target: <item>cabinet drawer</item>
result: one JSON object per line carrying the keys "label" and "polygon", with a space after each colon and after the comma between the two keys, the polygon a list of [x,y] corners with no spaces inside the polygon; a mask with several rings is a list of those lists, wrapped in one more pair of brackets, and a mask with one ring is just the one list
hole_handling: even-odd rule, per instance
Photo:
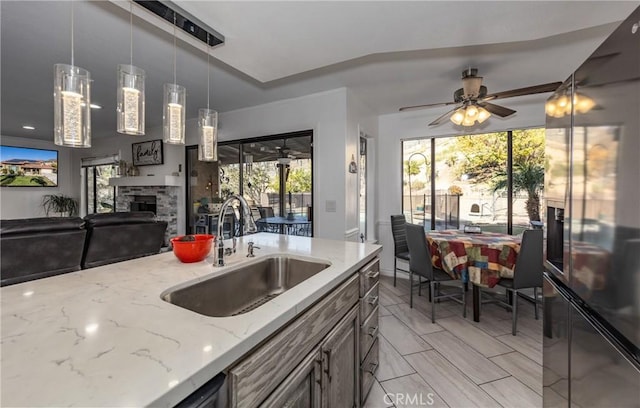
{"label": "cabinet drawer", "polygon": [[366,321],[363,322],[360,329],[360,361],[363,361],[373,343],[377,338],[379,327],[378,311],[378,307],[376,307]]}
{"label": "cabinet drawer", "polygon": [[379,364],[379,345],[377,337],[369,352],[361,366],[361,405],[363,405],[371,388],[373,385],[375,378],[374,376]]}
{"label": "cabinet drawer", "polygon": [[229,389],[230,407],[254,407],[264,400],[342,318],[358,300],[358,275],[356,274],[309,309],[266,342],[252,352],[238,364],[229,370]]}
{"label": "cabinet drawer", "polygon": [[363,296],[378,282],[379,278],[380,269],[379,258],[375,258],[375,259],[365,266],[360,270],[360,296]]}
{"label": "cabinet drawer", "polygon": [[378,293],[379,283],[376,283],[360,300],[360,320],[361,322],[366,320],[374,309],[378,306],[379,298]]}

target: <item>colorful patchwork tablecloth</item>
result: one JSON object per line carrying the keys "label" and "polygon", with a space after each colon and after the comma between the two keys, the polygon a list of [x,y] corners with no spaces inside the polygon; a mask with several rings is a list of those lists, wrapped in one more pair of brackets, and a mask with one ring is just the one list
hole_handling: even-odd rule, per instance
{"label": "colorful patchwork tablecloth", "polygon": [[432,257],[432,262],[435,267],[442,269],[455,279],[460,279],[464,282],[471,282],[479,286],[494,287],[502,277],[512,278],[516,259],[520,249],[521,237],[504,234],[486,232],[477,234],[465,233],[459,230],[444,230],[442,231],[428,231],[426,235]]}
{"label": "colorful patchwork tablecloth", "polygon": [[[611,255],[609,251],[594,244],[586,242],[572,241],[571,248],[571,254],[573,269],[571,277],[572,283],[572,288],[584,298],[588,298],[593,292],[605,290],[606,282],[606,277],[607,273],[610,269]],[[565,253],[565,263],[569,255]]]}

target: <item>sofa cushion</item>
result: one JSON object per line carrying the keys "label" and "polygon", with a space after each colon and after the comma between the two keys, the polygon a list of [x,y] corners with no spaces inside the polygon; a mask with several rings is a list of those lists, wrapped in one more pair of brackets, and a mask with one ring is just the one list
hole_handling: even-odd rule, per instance
{"label": "sofa cushion", "polygon": [[136,223],[152,223],[156,222],[156,218],[154,212],[144,211],[140,211],[138,212],[128,212],[102,213],[92,214],[85,216],[86,226],[88,228],[107,225],[114,225]]}
{"label": "sofa cushion", "polygon": [[81,218],[72,217],[37,218],[0,221],[0,286],[5,286],[69,272],[80,270],[82,255],[87,231],[83,228],[84,222]]}
{"label": "sofa cushion", "polygon": [[157,221],[152,212],[133,212],[129,213],[116,213],[94,214],[85,217],[88,232],[82,262],[82,268],[85,269],[150,255],[158,254],[164,242],[164,235],[168,223],[164,221]]}
{"label": "sofa cushion", "polygon": [[84,219],[77,217],[42,217],[41,218],[13,219],[0,221],[0,235],[5,236],[5,235],[27,233],[48,232],[64,230],[81,230],[84,226]]}

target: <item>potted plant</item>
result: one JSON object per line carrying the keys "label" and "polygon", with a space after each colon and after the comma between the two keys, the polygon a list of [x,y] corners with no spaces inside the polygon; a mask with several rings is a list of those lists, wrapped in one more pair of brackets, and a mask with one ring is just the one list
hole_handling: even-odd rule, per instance
{"label": "potted plant", "polygon": [[79,205],[77,200],[71,197],[66,196],[62,194],[50,194],[43,196],[42,205],[48,217],[50,212],[57,213],[61,216],[72,216],[78,214]]}

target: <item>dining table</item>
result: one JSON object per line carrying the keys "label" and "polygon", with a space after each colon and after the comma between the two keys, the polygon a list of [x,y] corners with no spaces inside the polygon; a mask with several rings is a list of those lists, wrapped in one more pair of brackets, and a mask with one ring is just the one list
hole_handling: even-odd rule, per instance
{"label": "dining table", "polygon": [[521,237],[491,232],[469,233],[462,230],[439,230],[437,231],[427,231],[426,236],[432,258],[433,266],[443,270],[453,278],[461,280],[465,285],[471,282],[473,294],[473,319],[478,323],[480,311],[480,287],[494,287],[503,278],[513,278],[515,263],[520,249]]}

